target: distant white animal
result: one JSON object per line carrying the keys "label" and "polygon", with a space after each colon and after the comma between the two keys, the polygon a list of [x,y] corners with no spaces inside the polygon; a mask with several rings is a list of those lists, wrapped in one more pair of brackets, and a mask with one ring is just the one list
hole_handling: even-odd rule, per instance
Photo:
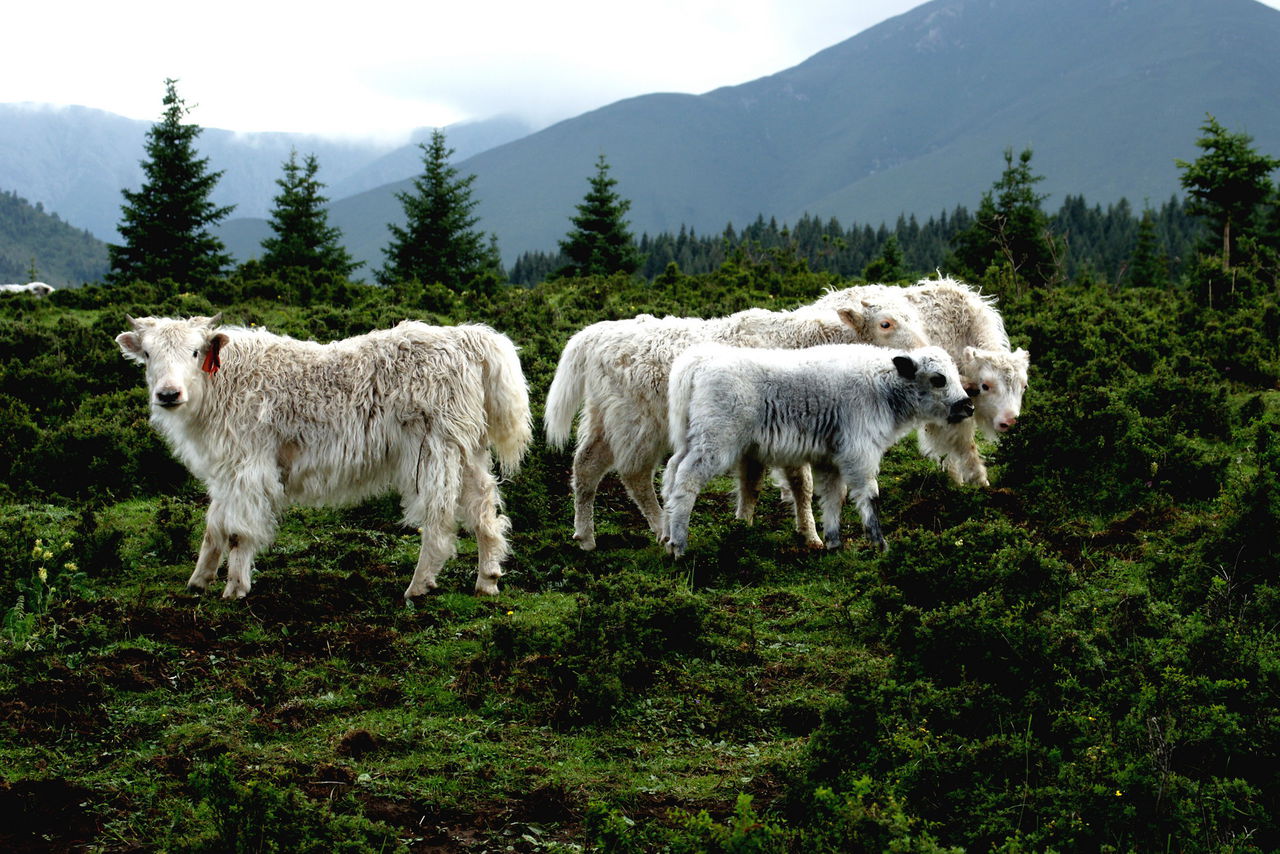
{"label": "distant white animal", "polygon": [[224,554],[228,565],[224,599],[247,595],[254,555],[274,540],[278,514],[291,504],[346,505],[394,488],[401,498],[405,524],[422,530],[420,554],[406,600],[436,587],[438,569],[454,554],[459,520],[475,534],[478,547],[477,594],[496,594],[509,526],[492,471],[491,446],[504,473],[516,471],[532,437],[528,392],[515,347],[508,338],[483,325],[439,327],[413,322],[326,344],[297,340],[258,329],[220,326],[218,317],[128,319],[132,329],[115,338],[125,357],[145,365],[152,421],[178,458],[205,484],[211,498],[201,550],[188,587],[203,591],[216,576]]}
{"label": "distant white animal", "polygon": [[31,282],[26,284],[0,284],[0,292],[19,293],[28,293],[40,297],[44,297],[50,295],[56,288],[42,282]]}
{"label": "distant white animal", "polygon": [[862,345],[833,345],[797,350],[749,349],[704,343],[688,350],[674,362],[670,379],[670,433],[674,449],[663,476],[664,542],[677,558],[687,549],[689,519],[696,498],[709,479],[737,467],[744,472],[739,484],[759,483],[761,472],[770,465],[794,471],[809,464],[820,487],[825,547],[840,547],[840,513],[847,491],[852,492],[868,538],[887,549],[873,500],[879,495],[876,479],[882,456],[892,444],[922,423],[957,423],[973,415],[973,407],[953,360],[938,346],[905,351]]}
{"label": "distant white animal", "polygon": [[[605,321],[588,326],[574,335],[563,350],[548,395],[544,416],[547,440],[554,447],[563,447],[571,436],[575,414],[581,409],[572,474],[575,538],[586,551],[595,548],[594,501],[599,483],[610,470],[616,470],[634,503],[638,506],[655,536],[662,530],[662,511],[654,487],[654,472],[669,451],[667,398],[670,364],[689,347],[707,341],[750,347],[797,348],[840,342],[863,342],[908,349],[926,343],[918,310],[900,294],[885,292],[873,300],[827,295],[818,306],[808,306],[789,311],[748,310],[717,319],[642,316],[629,320]],[[814,545],[819,546],[810,502],[796,502],[797,528]]]}
{"label": "distant white animal", "polygon": [[953,278],[925,279],[910,287],[868,285],[833,291],[823,298],[838,304],[857,299],[868,300],[886,299],[896,296],[907,299],[919,312],[929,342],[945,349],[956,362],[967,387],[974,396],[975,417],[954,425],[926,425],[917,437],[922,454],[939,461],[955,482],[989,486],[987,470],[974,438],[978,430],[994,442],[1016,424],[1028,384],[1029,355],[1025,349],[1011,350],[1003,319],[995,307],[995,299]]}

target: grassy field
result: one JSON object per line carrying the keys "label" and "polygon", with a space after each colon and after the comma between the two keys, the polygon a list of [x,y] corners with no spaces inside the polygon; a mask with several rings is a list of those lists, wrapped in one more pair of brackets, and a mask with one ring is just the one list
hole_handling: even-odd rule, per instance
{"label": "grassy field", "polygon": [[856,513],[845,513],[846,548],[832,553],[804,549],[775,490],[767,490],[754,527],[732,520],[732,482],[721,478],[698,500],[687,558],[674,564],[653,541],[614,477],[605,480],[597,506],[599,550],[582,553],[570,539],[569,454],[536,444],[521,473],[503,486],[514,547],[498,597],[474,597],[475,544],[464,536],[436,594],[408,607],[401,598],[419,546],[390,497],[348,509],[290,511],[274,546],[259,557],[252,593],[240,603],[185,592],[202,528],[204,493],[172,462],[148,425],[141,375],[113,347],[125,314],[192,314],[223,307],[228,320],[326,340],[407,317],[491,322],[518,341],[539,411],[561,345],[590,321],[648,311],[712,315],[755,304],[781,308],[814,298],[821,282],[749,271],[645,286],[608,279],[416,309],[395,292],[354,291],[300,304],[260,283],[243,283],[218,306],[207,295],[103,289],[37,303],[0,300],[0,430],[13,441],[0,498],[0,812],[0,847],[15,851],[410,851],[1273,850],[1280,845],[1280,590],[1276,576],[1280,513],[1276,306],[1271,294],[1206,313],[1185,293],[1065,290],[1002,302],[1015,344],[1032,350],[1032,385],[1018,429],[990,455],[993,489],[957,488],[907,440],[888,454],[881,478],[887,555],[858,536]]}

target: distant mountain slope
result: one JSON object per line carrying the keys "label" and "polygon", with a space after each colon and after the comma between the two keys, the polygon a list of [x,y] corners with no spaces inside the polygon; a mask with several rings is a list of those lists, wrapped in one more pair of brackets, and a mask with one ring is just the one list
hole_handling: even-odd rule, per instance
{"label": "distant mountain slope", "polygon": [[[1060,201],[1067,192],[1104,204],[1126,196],[1136,205],[1162,202],[1179,190],[1174,158],[1192,159],[1204,114],[1214,113],[1229,129],[1251,132],[1260,150],[1280,156],[1280,49],[1280,13],[1252,0],[933,0],[770,77],[700,95],[652,94],[615,103],[466,159],[458,167],[475,175],[481,229],[497,233],[507,261],[526,250],[550,250],[565,233],[598,155],[606,154],[621,194],[633,201],[629,219],[636,233],[692,227],[702,233],[749,222],[761,213],[793,221],[803,212],[877,225],[904,212],[927,216],[961,203],[972,207],[1000,174],[1004,147],[1035,149],[1034,169],[1047,178],[1040,188]],[[388,224],[403,217],[394,193],[408,188],[404,180],[337,201],[331,213],[355,256],[379,266]]]}
{"label": "distant mountain slope", "polygon": [[43,281],[56,287],[77,286],[89,281],[96,281],[106,272],[108,260],[106,246],[84,230],[75,228],[14,193],[0,191],[0,283],[23,283],[33,280]]}
{"label": "distant mountain slope", "polygon": [[[0,104],[0,189],[12,191],[59,214],[61,218],[107,241],[117,240],[123,188],[137,189],[142,180],[140,162],[145,156],[145,134],[154,122],[134,120],[83,107],[55,107],[25,104]],[[317,155],[321,178],[331,199],[353,194],[416,174],[421,162],[418,146],[328,139],[309,135],[281,133],[240,134],[206,127],[197,141],[198,153],[209,158],[211,169],[224,171],[212,198],[217,205],[236,204],[235,217],[265,217],[279,188],[276,184],[291,150]],[[529,133],[530,125],[507,117],[452,126],[447,133],[460,158]],[[199,123],[198,111],[188,120]],[[425,138],[430,129],[417,133]]]}

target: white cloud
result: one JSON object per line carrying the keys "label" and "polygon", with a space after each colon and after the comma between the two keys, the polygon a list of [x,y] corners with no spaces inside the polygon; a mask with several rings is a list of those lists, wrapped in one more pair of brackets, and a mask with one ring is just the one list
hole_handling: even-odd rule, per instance
{"label": "white cloud", "polygon": [[70,0],[62,3],[23,3],[6,10],[6,75],[0,75],[0,101],[80,104],[143,119],[159,118],[164,78],[174,76],[199,125],[246,131],[288,131],[351,135],[403,134],[413,128],[513,112],[546,123],[631,96],[660,91],[699,93],[780,71],[883,20],[909,10],[922,0],[661,0],[627,5],[589,0],[487,0],[451,4],[369,0],[338,6],[264,0],[225,0],[217,4],[172,3],[167,0]]}

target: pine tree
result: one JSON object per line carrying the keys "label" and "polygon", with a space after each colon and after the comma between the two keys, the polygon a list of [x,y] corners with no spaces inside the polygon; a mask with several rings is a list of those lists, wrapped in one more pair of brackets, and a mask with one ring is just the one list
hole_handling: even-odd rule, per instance
{"label": "pine tree", "polygon": [[869,282],[893,282],[906,277],[904,266],[904,257],[896,234],[891,234],[886,240],[879,256],[866,266],[863,276]]}
{"label": "pine tree", "polygon": [[983,196],[972,225],[954,237],[955,258],[964,273],[975,279],[981,277],[990,266],[1005,267],[1021,282],[1047,284],[1055,283],[1060,277],[1057,247],[1049,229],[1049,219],[1039,206],[1047,196],[1034,193],[1034,185],[1044,178],[1031,172],[1032,149],[1024,149],[1015,165],[1012,147],[1004,151],[1006,167],[1000,179]]}
{"label": "pine tree", "polygon": [[1131,284],[1140,287],[1166,287],[1169,281],[1168,258],[1162,251],[1153,213],[1148,209],[1144,213],[1139,224],[1133,251],[1128,264],[1128,276]]}
{"label": "pine tree", "polygon": [[632,274],[639,268],[643,260],[628,229],[628,223],[623,219],[632,202],[622,198],[614,191],[617,181],[611,177],[605,156],[601,154],[597,161],[595,175],[589,179],[589,189],[583,200],[577,207],[578,214],[570,219],[574,227],[559,244],[561,253],[569,259],[558,275],[574,277],[620,273]]}
{"label": "pine tree", "polygon": [[413,181],[414,192],[396,193],[407,217],[405,225],[388,224],[394,239],[383,251],[388,261],[376,276],[382,284],[415,281],[425,284],[438,283],[454,291],[460,291],[480,284],[489,285],[502,274],[494,237],[488,239],[473,228],[479,220],[472,213],[477,203],[471,196],[475,175],[458,178],[458,170],[448,163],[454,150],[446,146],[444,133],[438,129],[433,131],[430,144],[421,144],[425,171]]}
{"label": "pine tree", "polygon": [[124,283],[136,280],[154,282],[167,278],[181,283],[204,284],[219,277],[232,260],[223,243],[209,230],[228,215],[235,206],[216,206],[208,199],[222,172],[208,172],[208,158],[198,158],[193,144],[203,129],[196,125],[181,122],[190,110],[176,92],[176,80],[166,78],[163,119],[149,129],[145,148],[148,158],[141,163],[145,180],[138,191],[123,190],[122,221],[118,229],[124,241],[120,245],[108,244],[109,267],[108,281]]}
{"label": "pine tree", "polygon": [[1183,170],[1181,185],[1190,193],[1186,210],[1207,220],[1215,234],[1221,234],[1222,268],[1225,273],[1230,268],[1232,253],[1242,232],[1253,226],[1259,208],[1272,192],[1269,174],[1280,166],[1280,159],[1259,154],[1251,147],[1252,137],[1245,133],[1230,133],[1211,114],[1201,128],[1204,134],[1195,144],[1205,152],[1193,162],[1175,160],[1176,165]]}
{"label": "pine tree", "polygon": [[299,268],[314,272],[327,272],[344,279],[360,266],[340,243],[341,230],[328,224],[327,211],[324,206],[327,200],[320,192],[325,185],[315,178],[319,167],[315,154],[308,154],[300,164],[295,149],[283,167],[284,175],[276,181],[282,192],[274,198],[275,206],[270,214],[268,223],[275,235],[261,241],[264,252],[261,262],[265,269],[274,272],[289,268]]}

